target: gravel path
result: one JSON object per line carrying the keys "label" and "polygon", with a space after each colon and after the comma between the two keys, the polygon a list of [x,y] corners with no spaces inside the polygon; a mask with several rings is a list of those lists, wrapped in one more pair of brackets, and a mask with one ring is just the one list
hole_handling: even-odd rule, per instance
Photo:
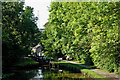
{"label": "gravel path", "polygon": [[80,64],[72,61],[67,61],[67,62],[78,65],[82,67],[86,67],[84,68],[89,69],[97,73],[97,74],[101,74],[107,77],[104,78],[117,78],[117,80],[120,80],[120,76],[117,75],[112,73],[107,73],[100,71],[96,69],[92,69],[91,67]]}

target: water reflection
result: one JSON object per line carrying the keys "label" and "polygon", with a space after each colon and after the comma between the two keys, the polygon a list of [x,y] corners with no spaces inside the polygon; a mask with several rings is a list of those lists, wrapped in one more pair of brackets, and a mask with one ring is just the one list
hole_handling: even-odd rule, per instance
{"label": "water reflection", "polygon": [[14,74],[6,77],[5,75],[4,77],[2,80],[69,80],[73,79],[71,80],[77,79],[82,80],[79,78],[87,78],[88,76],[87,75],[83,75],[80,73],[74,73],[70,71],[56,68],[44,67],[40,67],[36,69],[26,70],[16,70],[12,71],[8,74],[4,74],[4,75]]}
{"label": "water reflection", "polygon": [[38,69],[38,73],[31,79],[29,80],[38,79],[42,79],[43,77],[42,70],[40,69]]}

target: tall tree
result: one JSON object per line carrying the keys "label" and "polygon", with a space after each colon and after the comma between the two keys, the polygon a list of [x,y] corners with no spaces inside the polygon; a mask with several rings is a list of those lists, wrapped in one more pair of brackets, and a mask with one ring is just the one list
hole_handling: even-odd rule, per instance
{"label": "tall tree", "polygon": [[3,28],[2,35],[3,35],[2,39],[3,55],[2,54],[3,60],[3,66],[4,66],[3,68],[7,66],[10,66],[14,64],[20,60],[21,58],[29,53],[30,53],[31,48],[37,44],[39,43],[40,37],[40,32],[38,28],[37,27],[36,22],[37,18],[35,16],[34,18],[33,12],[33,8],[29,7],[25,7],[25,9],[23,9],[24,7],[24,3],[22,2],[2,2],[2,30]]}
{"label": "tall tree", "polygon": [[42,44],[44,47],[43,51],[44,50],[47,56],[52,54],[55,55],[63,54],[67,56],[68,55],[76,59],[85,64],[93,64],[100,68],[105,69],[111,72],[111,71],[116,72],[118,71],[118,63],[120,60],[119,54],[119,50],[120,46],[119,47],[120,42],[119,37],[119,28],[120,16],[119,12],[120,10],[119,5],[120,7],[120,2],[102,2],[98,3],[92,2],[75,2],[77,3],[71,2],[52,2],[50,8],[49,22],[48,25],[42,35],[44,35],[41,39]]}

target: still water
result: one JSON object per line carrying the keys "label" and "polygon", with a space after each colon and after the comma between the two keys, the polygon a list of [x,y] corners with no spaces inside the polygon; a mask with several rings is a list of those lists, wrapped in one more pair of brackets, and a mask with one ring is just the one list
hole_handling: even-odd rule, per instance
{"label": "still water", "polygon": [[[80,73],[77,72],[77,73],[73,71],[63,69],[63,66],[62,68],[58,67],[60,68],[52,68],[48,66],[43,66],[45,67],[38,67],[33,69],[32,67],[32,69],[28,69],[20,70],[21,69],[17,70],[13,70],[9,71],[6,75],[5,73],[2,80],[88,80],[88,78],[89,78],[88,75],[84,75]],[[91,80],[93,79],[89,79],[90,80]]]}

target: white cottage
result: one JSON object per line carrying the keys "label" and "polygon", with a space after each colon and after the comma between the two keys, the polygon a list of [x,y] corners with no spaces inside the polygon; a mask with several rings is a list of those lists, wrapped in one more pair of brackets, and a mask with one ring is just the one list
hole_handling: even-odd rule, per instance
{"label": "white cottage", "polygon": [[36,53],[38,57],[39,56],[44,56],[43,51],[41,51],[41,45],[40,44],[36,45],[36,46],[32,48],[33,52],[33,53],[30,54]]}

